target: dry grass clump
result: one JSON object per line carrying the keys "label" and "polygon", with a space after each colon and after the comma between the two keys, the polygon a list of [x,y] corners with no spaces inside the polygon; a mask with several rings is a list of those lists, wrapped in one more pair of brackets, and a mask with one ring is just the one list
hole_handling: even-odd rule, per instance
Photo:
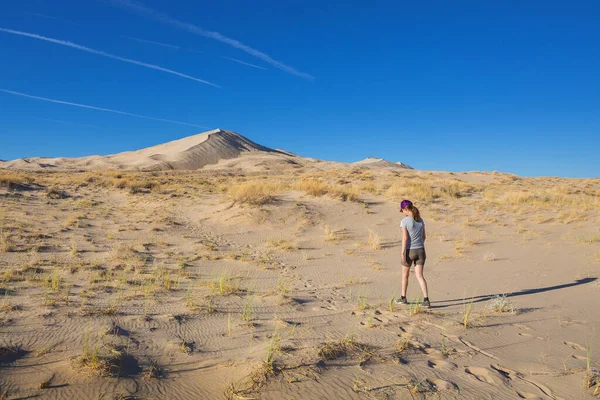
{"label": "dry grass clump", "polygon": [[283,239],[272,239],[274,240],[269,240],[267,243],[268,247],[272,247],[281,249],[285,251],[294,251],[298,250],[298,246],[290,241],[291,240]]}
{"label": "dry grass clump", "polygon": [[577,236],[576,241],[579,244],[585,244],[592,245],[592,244],[600,242],[600,235],[592,235],[587,237],[585,236]]}
{"label": "dry grass clump", "polygon": [[318,197],[325,195],[328,191],[328,183],[318,180],[309,178],[310,179],[303,179],[295,183],[295,188],[305,192],[309,195],[313,196]]}
{"label": "dry grass clump", "polygon": [[371,354],[372,350],[371,346],[359,342],[355,340],[354,336],[346,336],[344,339],[330,341],[320,345],[317,353],[320,358],[327,361],[337,359],[353,353],[364,353]]}
{"label": "dry grass clump", "polygon": [[497,313],[515,313],[516,311],[514,304],[508,299],[506,294],[502,295],[499,295],[495,297],[489,305],[488,308]]}
{"label": "dry grass clump", "polygon": [[53,188],[49,188],[46,193],[46,196],[51,199],[64,199],[70,197],[66,192],[58,188],[54,187]]}
{"label": "dry grass clump", "polygon": [[[527,183],[527,187],[519,185],[489,185],[483,192],[484,199],[491,202],[506,205],[513,205],[530,206],[538,208],[553,209],[564,209],[564,215],[560,217],[563,222],[567,220],[570,222],[587,219],[586,210],[597,210],[600,206],[600,201],[597,190],[584,190],[571,187],[572,183],[559,185],[543,182],[534,179]],[[568,214],[573,214],[571,219]]]}
{"label": "dry grass clump", "polygon": [[130,244],[121,243],[114,247],[112,251],[111,258],[112,262],[116,265],[125,267],[126,270],[131,270],[136,271],[147,263],[147,256],[139,252]]}
{"label": "dry grass clump", "polygon": [[142,376],[142,378],[147,380],[150,379],[160,379],[166,377],[166,372],[155,360],[151,360],[149,364],[144,369]]}
{"label": "dry grass clump", "polygon": [[336,241],[340,241],[347,238],[348,236],[348,231],[347,229],[343,229],[335,230],[330,226],[329,225],[325,225],[323,229],[324,229],[324,237],[326,241],[330,241],[332,242]]}
{"label": "dry grass clump", "polygon": [[65,227],[70,228],[83,228],[87,226],[85,222],[83,221],[87,218],[86,217],[85,215],[70,215],[65,221]]}
{"label": "dry grass clump", "polygon": [[335,186],[331,186],[327,189],[327,193],[332,197],[343,201],[360,202],[360,190],[355,186],[337,185],[333,185]]}
{"label": "dry grass clump", "polygon": [[10,171],[0,171],[0,187],[6,187],[9,189],[14,189],[19,187],[33,182],[32,178],[21,173]]}
{"label": "dry grass clump", "polygon": [[477,190],[476,186],[459,181],[442,180],[438,179],[434,180],[419,178],[421,180],[411,180],[407,182],[398,182],[391,184],[385,193],[386,197],[398,201],[404,198],[410,198],[419,201],[431,201],[440,198],[458,198],[463,197]]}
{"label": "dry grass clump", "polygon": [[156,182],[146,181],[135,180],[128,182],[127,187],[129,190],[130,195],[131,194],[144,193],[149,191],[154,188],[157,184]]}
{"label": "dry grass clump", "polygon": [[261,181],[263,182],[247,182],[230,185],[227,191],[230,198],[236,203],[253,205],[255,206],[267,204],[272,202],[275,200],[276,196],[281,190],[281,186],[274,183]]}
{"label": "dry grass clump", "polygon": [[254,399],[253,394],[256,394],[260,388],[267,384],[270,379],[277,376],[283,371],[283,367],[275,360],[275,356],[280,352],[284,351],[280,344],[280,339],[277,333],[272,336],[269,344],[266,357],[260,364],[255,367],[245,380],[238,385],[232,384],[226,388],[225,395],[227,399]]}
{"label": "dry grass clump", "polygon": [[216,295],[225,295],[236,294],[241,292],[239,285],[239,282],[235,279],[233,279],[229,273],[222,273],[221,275],[207,282],[207,286],[209,287],[211,294]]}
{"label": "dry grass clump", "polygon": [[294,184],[295,188],[302,191],[311,196],[319,197],[327,195],[340,200],[345,201],[360,202],[360,190],[357,186],[342,184],[330,184],[324,181],[311,178],[306,178],[299,181]]}
{"label": "dry grass clump", "polygon": [[383,248],[382,245],[382,239],[380,235],[376,232],[370,229],[369,230],[369,234],[368,243],[367,241],[368,246],[374,250],[380,250]]}
{"label": "dry grass clump", "polygon": [[600,371],[596,370],[590,368],[586,373],[584,381],[584,386],[589,389],[593,389],[593,395],[600,397]]}
{"label": "dry grass clump", "polygon": [[11,252],[15,250],[15,246],[14,245],[11,237],[9,233],[3,230],[1,231],[0,232],[0,251],[5,252]]}
{"label": "dry grass clump", "polygon": [[80,369],[84,369],[101,376],[125,377],[138,374],[141,370],[136,359],[128,353],[124,348],[117,346],[113,346],[102,343],[103,339],[102,335],[98,336],[95,344],[92,344],[89,332],[85,332],[82,353],[82,354],[73,360],[73,366]]}

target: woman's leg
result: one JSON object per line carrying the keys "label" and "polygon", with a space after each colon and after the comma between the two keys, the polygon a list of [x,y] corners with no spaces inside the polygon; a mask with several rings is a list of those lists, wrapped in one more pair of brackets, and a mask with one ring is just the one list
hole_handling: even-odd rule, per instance
{"label": "woman's leg", "polygon": [[415,268],[416,277],[421,287],[423,294],[425,298],[429,298],[428,293],[427,283],[423,275],[423,271],[424,267],[423,265],[416,265]]}
{"label": "woman's leg", "polygon": [[409,277],[410,273],[410,267],[408,267],[403,265],[402,268],[402,282],[401,295],[402,297],[406,297],[407,290]]}

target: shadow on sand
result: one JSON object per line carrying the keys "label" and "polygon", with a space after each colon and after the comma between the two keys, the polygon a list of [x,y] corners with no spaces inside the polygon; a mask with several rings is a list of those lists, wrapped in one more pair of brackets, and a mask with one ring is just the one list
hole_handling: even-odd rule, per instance
{"label": "shadow on sand", "polygon": [[573,282],[557,285],[538,288],[523,289],[521,291],[509,293],[499,293],[482,295],[456,299],[436,301],[434,306],[431,308],[444,308],[452,306],[483,302],[488,301],[500,296],[508,297],[514,297],[533,294],[562,289],[587,284],[595,281],[599,278],[593,277],[578,279]]}

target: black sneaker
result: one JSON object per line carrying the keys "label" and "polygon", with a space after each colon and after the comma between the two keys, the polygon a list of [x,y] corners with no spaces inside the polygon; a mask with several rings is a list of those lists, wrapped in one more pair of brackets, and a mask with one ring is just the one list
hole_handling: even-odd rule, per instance
{"label": "black sneaker", "polygon": [[398,304],[404,304],[404,305],[408,304],[408,302],[406,298],[404,297],[399,298],[401,299],[395,299],[395,303]]}
{"label": "black sneaker", "polygon": [[429,299],[425,299],[422,304],[422,307],[426,308],[430,308],[431,307]]}

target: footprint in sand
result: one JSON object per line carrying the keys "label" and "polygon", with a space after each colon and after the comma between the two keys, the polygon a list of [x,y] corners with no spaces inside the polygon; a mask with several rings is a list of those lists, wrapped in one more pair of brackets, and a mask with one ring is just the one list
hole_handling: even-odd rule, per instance
{"label": "footprint in sand", "polygon": [[498,386],[499,382],[495,378],[490,371],[484,368],[476,367],[465,367],[465,373],[472,375],[476,379],[483,382],[493,385]]}
{"label": "footprint in sand", "polygon": [[519,328],[520,329],[531,330],[531,328],[530,328],[525,325],[516,323],[517,324],[511,324],[511,325]]}
{"label": "footprint in sand", "polygon": [[587,351],[587,349],[583,346],[573,342],[565,341],[564,344],[571,347],[571,348],[584,351]]}
{"label": "footprint in sand", "polygon": [[586,356],[576,355],[572,355],[572,358],[574,358],[578,360],[587,361],[587,357]]}
{"label": "footprint in sand", "polygon": [[457,364],[444,360],[429,360],[428,362],[428,366],[435,369],[446,369],[453,370],[457,368]]}
{"label": "footprint in sand", "polygon": [[531,393],[523,392],[516,392],[519,398],[523,399],[536,400],[544,400],[543,398]]}
{"label": "footprint in sand", "polygon": [[429,355],[438,358],[443,357],[443,355],[442,351],[439,350],[434,348],[429,347],[422,350]]}
{"label": "footprint in sand", "polygon": [[542,337],[536,336],[526,333],[520,332],[519,335],[521,336],[535,338],[537,340],[544,340],[544,338]]}
{"label": "footprint in sand", "polygon": [[[527,379],[521,372],[504,367],[497,364],[493,364],[489,366],[508,380],[506,381],[510,381],[510,379],[518,379],[531,385],[535,387],[544,394],[554,399],[560,399],[553,396],[551,390],[546,386],[540,383]],[[516,393],[520,396],[533,396],[531,397],[522,397],[520,398],[534,399],[538,399],[542,398],[537,395],[525,392],[520,393],[518,392]]]}
{"label": "footprint in sand", "polygon": [[440,379],[436,379],[432,380],[432,382],[435,387],[436,391],[449,390],[456,390],[459,388],[458,387],[455,383],[448,381]]}

